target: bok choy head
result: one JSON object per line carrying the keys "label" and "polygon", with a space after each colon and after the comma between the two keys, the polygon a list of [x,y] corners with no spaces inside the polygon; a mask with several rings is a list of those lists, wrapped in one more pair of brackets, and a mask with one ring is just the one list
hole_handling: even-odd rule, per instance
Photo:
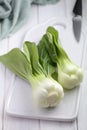
{"label": "bok choy head", "polygon": [[[53,63],[56,63],[57,67],[58,78],[58,82],[65,88],[67,89],[71,89],[77,86],[82,82],[83,76],[83,72],[81,68],[71,61],[71,60],[66,52],[63,48],[60,42],[58,32],[55,28],[50,26],[50,27],[47,28],[46,34],[43,35],[45,36],[43,36],[41,41],[39,42],[43,41],[43,43]],[[40,42],[39,44],[41,44]]]}
{"label": "bok choy head", "polygon": [[[11,51],[4,55],[0,56],[0,63],[1,61],[4,65],[18,76],[26,80],[31,84],[32,88],[32,92],[33,98],[37,105],[41,107],[53,107],[57,105],[60,102],[64,95],[63,89],[61,85],[51,77],[51,74],[55,72],[55,68],[49,65],[48,66],[48,70],[47,70],[46,66],[46,62],[44,69],[41,65],[39,61],[39,58],[38,51],[37,47],[35,43],[27,42],[25,42],[23,46],[23,51],[17,48],[12,49]],[[48,72],[46,71],[50,71]]]}

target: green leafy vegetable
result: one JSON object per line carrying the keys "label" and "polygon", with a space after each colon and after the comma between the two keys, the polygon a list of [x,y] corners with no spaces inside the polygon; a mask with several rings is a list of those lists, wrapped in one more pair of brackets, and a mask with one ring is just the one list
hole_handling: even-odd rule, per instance
{"label": "green leafy vegetable", "polygon": [[1,62],[9,69],[17,75],[26,80],[31,84],[32,88],[32,92],[34,101],[41,107],[53,107],[57,105],[60,102],[64,95],[63,89],[61,85],[51,77],[51,74],[54,73],[55,68],[51,66],[51,68],[49,65],[49,72],[45,69],[47,69],[46,66],[43,68],[40,63],[39,60],[38,50],[36,44],[31,42],[25,42],[23,46],[24,52],[23,52],[17,48],[14,49],[7,53],[7,54],[0,56],[0,62]]}
{"label": "green leafy vegetable", "polygon": [[[63,87],[67,89],[71,89],[77,86],[81,83],[83,78],[83,74],[82,69],[71,61],[68,55],[63,48],[59,40],[58,32],[55,28],[50,26],[49,28],[48,26],[46,33],[42,38],[43,43],[47,51],[48,54],[49,52],[49,55],[53,63],[57,63],[56,64],[58,68],[57,67],[58,77],[58,81]],[[40,42],[39,44],[41,44]]]}

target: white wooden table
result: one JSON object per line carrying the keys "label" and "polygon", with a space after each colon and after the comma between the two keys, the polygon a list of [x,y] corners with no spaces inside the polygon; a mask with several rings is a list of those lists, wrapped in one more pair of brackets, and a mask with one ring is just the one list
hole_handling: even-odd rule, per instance
{"label": "white wooden table", "polygon": [[[18,118],[10,116],[7,115],[4,109],[8,92],[9,90],[10,81],[12,80],[12,73],[5,68],[1,63],[0,66],[0,130],[44,130],[42,129],[47,130],[87,130],[87,99],[87,88],[85,84],[85,86],[82,90],[80,106],[78,116],[76,120],[72,122],[60,122],[36,120],[30,119]],[[60,0],[62,1],[54,5],[38,6],[40,5],[33,5],[30,11],[30,16],[28,21],[26,25],[20,30],[16,33],[10,37],[3,39],[5,40],[0,41],[0,55],[5,53],[9,51],[11,49],[15,47],[20,47],[23,40],[25,34],[28,28],[30,28],[39,23],[41,23],[53,17],[55,17],[61,19],[64,17],[67,19],[68,24],[71,24],[71,19],[72,11],[75,1],[76,0]],[[87,21],[87,1],[85,0],[83,0],[83,26],[82,31],[83,29],[84,34],[87,34],[87,29],[86,25]],[[85,79],[87,82],[87,65],[86,63],[87,57],[85,56],[84,59],[84,69]],[[86,55],[87,49],[87,44],[85,44],[87,41],[87,37],[84,44],[84,48],[85,54]]]}

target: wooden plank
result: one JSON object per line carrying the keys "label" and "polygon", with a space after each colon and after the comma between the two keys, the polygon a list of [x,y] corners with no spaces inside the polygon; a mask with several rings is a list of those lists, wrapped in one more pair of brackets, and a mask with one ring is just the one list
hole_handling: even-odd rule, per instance
{"label": "wooden plank", "polygon": [[14,118],[9,116],[5,116],[5,121],[4,130],[39,130],[39,122],[36,120],[30,120],[22,118]]}
{"label": "wooden plank", "polygon": [[[4,124],[3,120],[4,110],[3,112],[4,104],[4,98],[5,92],[4,94],[5,84],[5,67],[1,62],[0,64],[0,130],[4,129],[3,128],[3,124]],[[0,55],[2,55],[7,52],[8,44],[7,39],[3,39],[5,40],[0,41]]]}
{"label": "wooden plank", "polygon": [[[86,101],[87,97],[87,68],[86,71],[84,73],[85,77],[84,75],[84,81],[85,79],[84,85],[82,91],[81,98],[79,111],[78,116],[78,130],[87,130],[87,99]],[[87,58],[86,59],[87,61]]]}
{"label": "wooden plank", "polygon": [[[30,129],[35,130],[33,129],[38,130],[39,125],[38,121],[39,122],[38,120],[31,120],[19,118],[15,118],[7,115],[5,111],[4,112],[4,120],[3,118],[4,122],[3,129],[6,130],[20,130],[18,129],[25,130],[32,130]],[[30,17],[25,26],[23,26],[23,28],[18,31],[18,32],[14,34],[9,36],[8,40],[9,44],[8,51],[15,47],[21,48],[20,47],[22,46],[22,42],[25,34],[27,30],[36,24],[37,24],[37,6],[32,6],[31,10]],[[14,78],[14,74],[7,69],[6,70],[6,79],[5,94],[5,102],[6,104],[6,99],[8,95],[8,93],[10,90],[9,85],[10,87],[10,81]]]}
{"label": "wooden plank", "polygon": [[[80,106],[78,116],[78,130],[86,130],[87,128],[87,112],[86,114],[87,110],[87,100],[86,102],[87,96],[87,39],[86,37],[84,49],[84,54],[85,52],[83,59],[84,73],[84,78],[83,82],[84,82],[81,94]],[[86,31],[85,33],[87,33]]]}
{"label": "wooden plank", "polygon": [[39,6],[38,11],[39,15],[38,19],[39,17],[39,21],[40,23],[50,19],[54,17],[58,18],[59,20],[66,16],[65,2],[65,0],[61,0],[55,4],[52,4],[43,6]]}
{"label": "wooden plank", "polygon": [[42,121],[40,124],[40,129],[43,129],[44,127],[44,130],[77,130],[76,121],[74,122],[64,123],[66,122],[60,122],[46,121]]}
{"label": "wooden plank", "polygon": [[83,30],[84,30],[86,34],[87,31],[87,25],[86,27],[87,23],[87,1],[85,0],[83,0],[82,3],[83,10],[82,21]]}
{"label": "wooden plank", "polygon": [[84,53],[83,57],[84,55],[83,59],[84,73],[84,84],[82,89],[81,98],[79,111],[78,116],[78,130],[87,130],[87,99],[86,101],[87,97],[87,35],[86,37],[87,31],[87,1],[83,0],[83,26],[82,31],[84,32],[85,40]]}
{"label": "wooden plank", "polygon": [[72,14],[73,8],[75,4],[76,0],[72,0],[72,1],[69,0],[65,0],[66,6],[66,13],[68,18],[71,18],[73,14],[73,12]]}
{"label": "wooden plank", "polygon": [[83,11],[83,16],[85,19],[86,21],[87,19],[87,1],[86,0],[82,0],[82,5],[83,9],[82,7]]}

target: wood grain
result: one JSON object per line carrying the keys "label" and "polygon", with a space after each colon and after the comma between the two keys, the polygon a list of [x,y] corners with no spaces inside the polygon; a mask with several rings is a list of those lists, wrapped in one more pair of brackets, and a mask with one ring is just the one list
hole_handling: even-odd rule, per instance
{"label": "wood grain", "polygon": [[[3,121],[4,112],[5,98],[4,99],[5,94],[5,90],[4,92],[5,88],[5,81],[6,75],[5,77],[6,71],[5,67],[1,62],[0,65],[0,129],[2,130],[4,125],[4,119]],[[8,44],[8,43],[7,39],[3,39],[5,40],[0,41],[0,55],[2,55],[7,52]]]}
{"label": "wood grain", "polygon": [[[20,130],[18,129],[25,130],[64,130],[86,130],[87,128],[87,122],[86,124],[87,118],[87,112],[86,114],[87,108],[87,101],[85,100],[87,97],[87,86],[85,81],[84,89],[82,91],[82,95],[80,107],[77,121],[67,123],[63,122],[41,121],[43,120],[31,120],[23,118],[15,118],[7,115],[4,108],[5,107],[6,99],[7,98],[10,87],[10,81],[14,78],[14,74],[13,74],[0,63],[0,102],[0,130]],[[61,1],[56,4],[56,5],[36,6],[35,5],[33,6],[32,7],[29,19],[25,25],[16,33],[12,35],[0,42],[0,55],[5,53],[15,47],[21,47],[24,36],[27,31],[28,30],[35,25],[39,23],[41,23],[53,17],[55,17],[61,19],[64,17],[70,21],[73,6],[75,2],[75,0],[69,1],[71,0],[61,0]],[[87,19],[87,2],[86,0],[82,0],[84,1],[84,19],[86,19]],[[87,65],[85,65],[85,79],[87,82]],[[85,25],[87,22],[86,20],[83,21],[85,21],[84,24],[85,31],[86,33],[86,29]],[[83,58],[86,60],[87,62],[87,58]],[[86,61],[85,64],[87,64]],[[86,41],[87,43],[87,38]],[[87,47],[86,45],[85,47]],[[85,51],[87,51],[86,49]]]}

